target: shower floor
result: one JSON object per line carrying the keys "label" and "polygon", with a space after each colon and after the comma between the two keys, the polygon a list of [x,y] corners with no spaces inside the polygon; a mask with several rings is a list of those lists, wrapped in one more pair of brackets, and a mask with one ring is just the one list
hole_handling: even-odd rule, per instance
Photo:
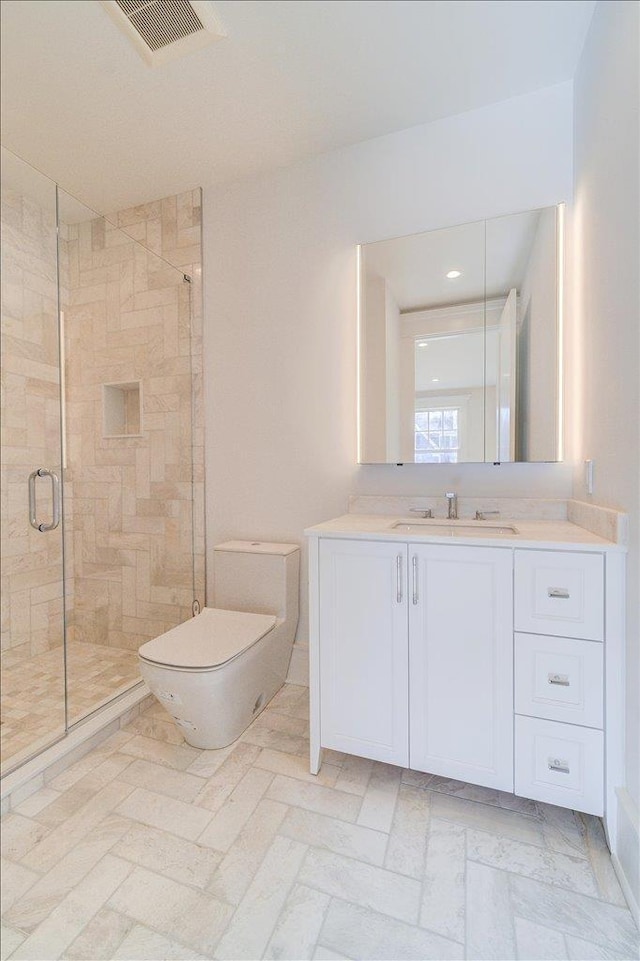
{"label": "shower floor", "polygon": [[[57,648],[12,664],[9,652],[2,657],[0,743],[3,768],[11,760],[11,765],[35,752],[64,732],[64,685],[62,648]],[[137,652],[75,641],[68,644],[67,652],[69,725],[73,724],[115,696],[127,690],[140,679]]]}

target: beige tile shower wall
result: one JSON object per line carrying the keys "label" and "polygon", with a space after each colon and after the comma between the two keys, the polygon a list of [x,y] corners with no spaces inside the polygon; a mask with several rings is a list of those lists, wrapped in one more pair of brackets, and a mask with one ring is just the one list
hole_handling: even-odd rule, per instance
{"label": "beige tile shower wall", "polygon": [[[67,356],[67,440],[68,474],[73,487],[74,626],[76,639],[131,649],[191,616],[192,601],[192,361],[200,359],[199,338],[190,336],[192,290],[179,272],[166,264],[170,252],[173,264],[184,251],[186,273],[196,255],[199,273],[199,246],[200,194],[189,193],[118,214],[123,230],[102,219],[69,226],[68,250],[69,304],[65,313]],[[103,385],[140,382],[142,410],[141,435],[125,437],[103,437]],[[161,253],[164,261],[131,241],[132,236]]]}
{"label": "beige tile shower wall", "polygon": [[202,217],[202,190],[198,188],[156,202],[127,209],[118,213],[116,222],[123,230],[187,274],[191,279],[191,348],[193,416],[192,433],[194,471],[194,536],[196,596],[203,607],[205,602],[204,437],[203,372]]}
{"label": "beige tile shower wall", "polygon": [[[30,472],[42,466],[59,471],[60,457],[56,250],[56,229],[53,199],[48,211],[18,192],[3,188],[2,205],[2,398],[1,402],[2,448],[1,481],[2,509],[1,549],[2,561],[2,649],[11,660],[40,653],[62,644],[63,632],[61,530],[42,534],[31,527],[28,520],[27,480]],[[38,481],[39,508],[45,521],[51,519],[49,481]]]}

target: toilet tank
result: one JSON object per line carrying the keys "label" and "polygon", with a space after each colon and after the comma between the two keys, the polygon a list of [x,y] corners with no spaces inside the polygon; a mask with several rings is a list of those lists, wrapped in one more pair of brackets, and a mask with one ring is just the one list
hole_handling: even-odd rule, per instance
{"label": "toilet tank", "polygon": [[270,614],[297,623],[299,602],[299,564],[300,552],[298,546],[293,544],[247,541],[229,541],[216,546],[214,550],[214,607],[230,610]]}

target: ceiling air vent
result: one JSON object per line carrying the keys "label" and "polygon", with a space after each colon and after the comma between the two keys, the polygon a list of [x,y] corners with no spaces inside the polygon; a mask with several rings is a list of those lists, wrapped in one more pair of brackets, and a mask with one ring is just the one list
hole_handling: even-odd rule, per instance
{"label": "ceiling air vent", "polygon": [[140,54],[150,66],[156,66],[203,47],[226,35],[211,3],[206,0],[101,0],[103,6],[114,20],[129,37]]}

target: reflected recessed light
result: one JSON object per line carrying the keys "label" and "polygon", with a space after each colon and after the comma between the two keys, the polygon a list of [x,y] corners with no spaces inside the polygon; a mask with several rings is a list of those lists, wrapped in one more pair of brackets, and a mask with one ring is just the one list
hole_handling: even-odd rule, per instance
{"label": "reflected recessed light", "polygon": [[432,382],[435,383],[439,382],[439,378],[435,377],[437,378],[432,378]]}
{"label": "reflected recessed light", "polygon": [[420,348],[425,348],[429,346],[428,341],[416,341],[416,346]]}
{"label": "reflected recessed light", "polygon": [[447,272],[446,277],[448,279],[455,279],[461,276],[462,272],[459,270],[454,269]]}

